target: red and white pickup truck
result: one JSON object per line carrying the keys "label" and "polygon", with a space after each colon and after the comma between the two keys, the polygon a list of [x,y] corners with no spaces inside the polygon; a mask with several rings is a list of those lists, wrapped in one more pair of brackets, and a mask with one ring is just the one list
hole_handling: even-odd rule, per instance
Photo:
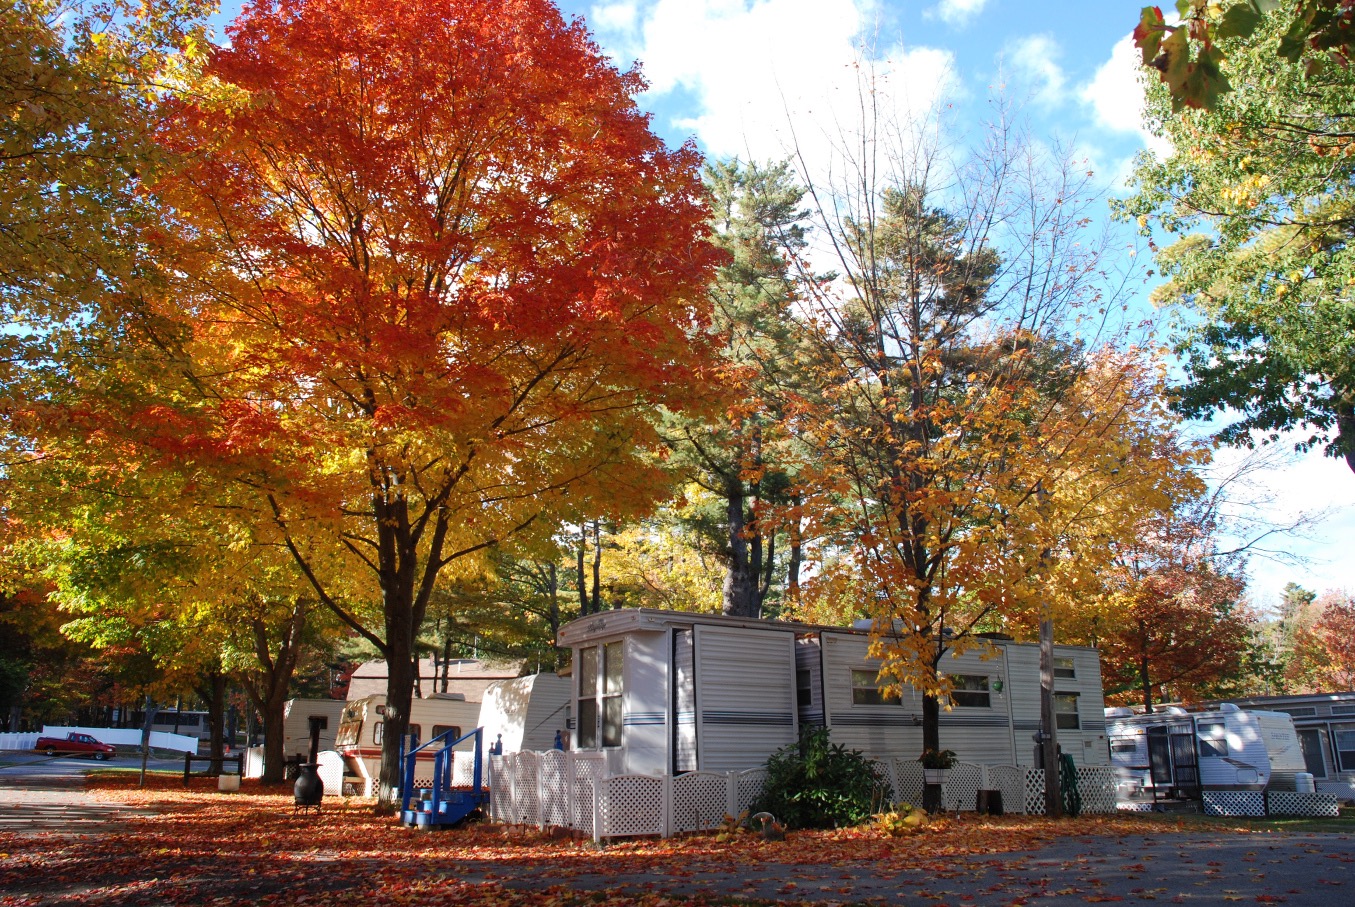
{"label": "red and white pickup truck", "polygon": [[48,756],[59,755],[88,755],[97,760],[107,760],[115,754],[115,748],[111,745],[103,743],[87,733],[71,732],[64,737],[40,736],[34,746],[35,751],[45,752]]}

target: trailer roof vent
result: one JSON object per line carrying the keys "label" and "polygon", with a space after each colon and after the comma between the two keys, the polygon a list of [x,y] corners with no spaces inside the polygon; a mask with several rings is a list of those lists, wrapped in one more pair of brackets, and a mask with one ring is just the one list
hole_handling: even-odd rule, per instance
{"label": "trailer roof vent", "polygon": [[1241,711],[1240,707],[1234,703],[1228,702],[1220,704],[1219,711],[1224,712],[1237,712]]}

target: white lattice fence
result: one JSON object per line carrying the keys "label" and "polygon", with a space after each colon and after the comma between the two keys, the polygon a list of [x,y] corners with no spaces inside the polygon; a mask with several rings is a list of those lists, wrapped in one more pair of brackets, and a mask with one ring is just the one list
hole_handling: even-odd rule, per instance
{"label": "white lattice fence", "polygon": [[666,834],[665,806],[667,781],[663,777],[644,775],[620,775],[601,781],[600,809],[602,828],[594,837],[608,837],[646,835],[662,835]]}
{"label": "white lattice fence", "polygon": [[948,772],[943,787],[943,802],[945,809],[953,811],[972,811],[976,808],[977,794],[983,783],[983,769],[980,765],[969,763],[957,763]]}
{"label": "white lattice fence", "polygon": [[1267,793],[1266,804],[1270,814],[1279,815],[1309,816],[1334,818],[1339,817],[1339,805],[1337,795],[1328,793],[1320,793],[1281,791],[1272,791]]}
{"label": "white lattice fence", "polygon": [[706,772],[689,772],[672,779],[672,803],[670,833],[679,833],[710,829],[717,826],[728,809],[731,781],[738,782],[729,775]]}
{"label": "white lattice fence", "polygon": [[731,815],[737,816],[744,811],[750,809],[752,805],[761,795],[767,778],[767,770],[760,768],[741,771],[733,774],[736,797]]}
{"label": "white lattice fence", "polygon": [[1038,815],[1044,813],[1044,777],[1042,769],[1013,766],[988,766],[989,783],[1002,792],[1003,805],[1005,812]]}
{"label": "white lattice fence", "polygon": [[891,782],[894,792],[895,802],[901,803],[905,802],[914,805],[921,805],[923,797],[924,777],[922,766],[914,759],[899,758],[892,761],[893,777]]}
{"label": "white lattice fence", "polygon": [[1116,811],[1116,779],[1113,768],[1106,766],[1078,766],[1076,770],[1078,789],[1081,799],[1081,809],[1083,813],[1112,813]]}
{"label": "white lattice fence", "polygon": [[596,801],[600,781],[605,764],[599,754],[575,754],[571,762],[571,777],[570,788],[572,792],[570,826],[598,839],[595,827]]}
{"label": "white lattice fence", "polygon": [[538,795],[540,803],[539,820],[541,826],[569,826],[571,818],[570,787],[569,781],[571,774],[568,755],[564,751],[553,750],[542,754],[538,762]]}
{"label": "white lattice fence", "polygon": [[512,809],[507,818],[508,822],[532,825],[540,825],[540,809],[538,779],[538,755],[531,752],[520,752],[512,756],[509,765],[509,779],[512,789],[511,803]]}
{"label": "white lattice fence", "polygon": [[1265,815],[1265,797],[1263,791],[1207,791],[1203,793],[1204,812],[1208,815],[1235,817],[1257,817]]}
{"label": "white lattice fence", "polygon": [[508,822],[508,816],[512,816],[512,809],[508,807],[512,802],[512,785],[508,783],[507,757],[500,755],[492,755],[489,759],[489,817],[497,822]]}

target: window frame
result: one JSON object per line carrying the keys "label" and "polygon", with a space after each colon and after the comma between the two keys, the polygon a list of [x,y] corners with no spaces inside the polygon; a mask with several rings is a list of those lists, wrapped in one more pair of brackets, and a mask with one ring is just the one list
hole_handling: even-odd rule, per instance
{"label": "window frame", "polygon": [[582,750],[616,749],[624,744],[625,647],[623,638],[579,648],[578,695],[578,717],[575,730],[576,748]]}
{"label": "window frame", "polygon": [[[1196,724],[1196,737],[1200,757],[1225,758],[1230,755],[1230,749],[1227,738],[1227,731],[1225,721],[1212,721]],[[1206,728],[1210,730],[1209,734],[1204,733]],[[1213,729],[1217,729],[1219,733],[1215,734]]]}
{"label": "window frame", "polygon": [[[950,674],[951,689],[948,698],[950,706],[954,708],[976,709],[981,708],[989,709],[993,708],[992,699],[992,679],[991,675],[963,674]],[[978,681],[978,687],[968,686],[968,681]]]}
{"label": "window frame", "polygon": [[901,691],[890,695],[881,691],[881,686],[888,685],[881,683],[878,670],[867,668],[850,668],[849,672],[852,707],[891,706],[902,704]]}
{"label": "window frame", "polygon": [[[1056,730],[1081,730],[1079,705],[1080,699],[1080,692],[1061,692],[1055,691],[1054,696],[1054,714]],[[1060,704],[1071,703],[1071,710],[1060,709]]]}

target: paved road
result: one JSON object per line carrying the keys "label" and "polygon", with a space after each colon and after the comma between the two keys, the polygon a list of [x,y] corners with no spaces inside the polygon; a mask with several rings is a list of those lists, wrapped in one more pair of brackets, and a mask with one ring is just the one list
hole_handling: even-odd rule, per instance
{"label": "paved road", "polygon": [[[140,756],[119,756],[104,762],[74,757],[56,757],[27,753],[0,753],[0,831],[23,833],[49,832],[83,834],[117,827],[124,817],[148,813],[117,804],[100,802],[84,791],[84,776],[88,771],[111,767],[140,768]],[[153,759],[147,767],[165,769],[175,767],[175,760]]]}

